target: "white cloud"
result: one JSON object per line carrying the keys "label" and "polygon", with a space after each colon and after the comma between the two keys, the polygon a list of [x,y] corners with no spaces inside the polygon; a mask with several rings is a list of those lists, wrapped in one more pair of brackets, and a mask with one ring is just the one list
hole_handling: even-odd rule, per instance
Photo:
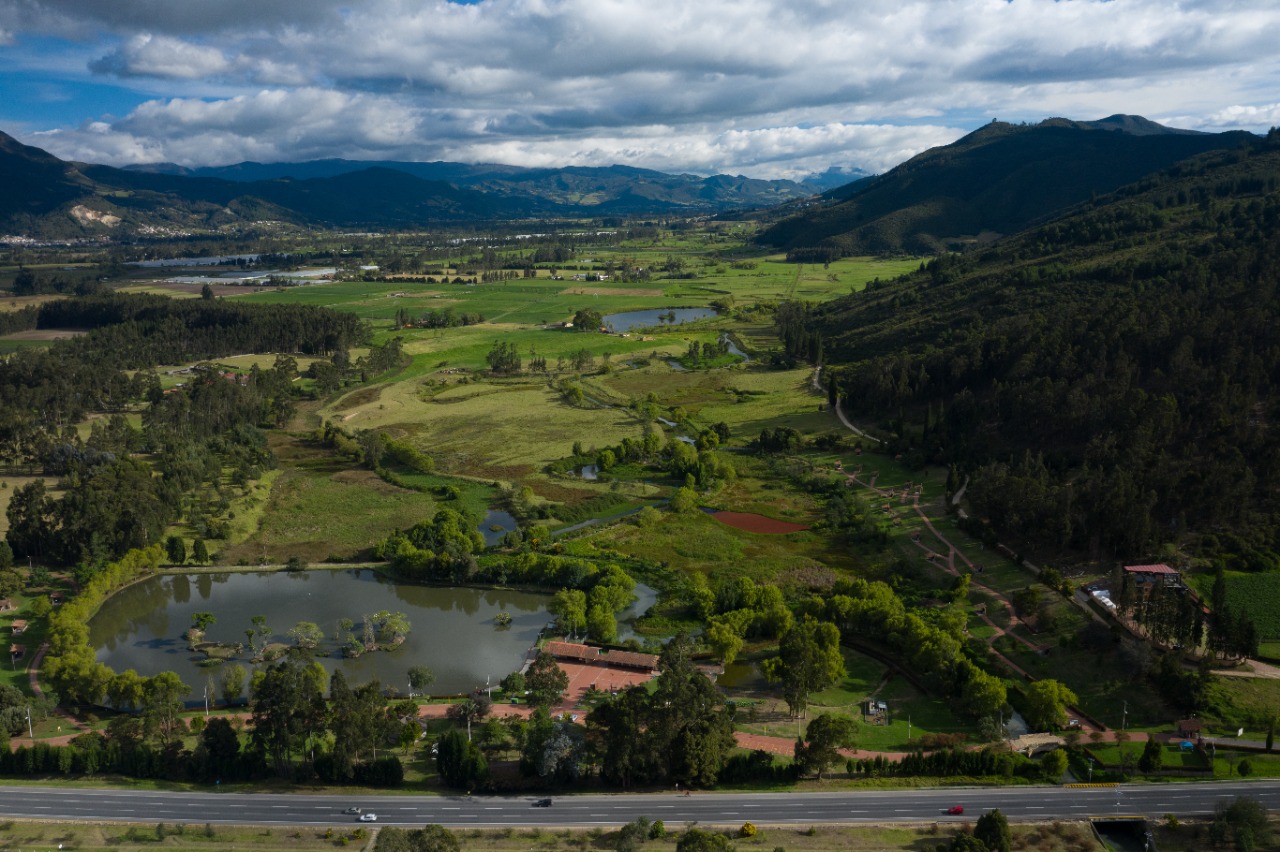
{"label": "white cloud", "polygon": [[118,75],[124,77],[146,77],[173,78],[187,80],[219,76],[231,69],[231,65],[218,48],[194,44],[175,38],[142,33],[130,38],[126,44],[91,65],[91,69],[99,73]]}
{"label": "white cloud", "polygon": [[1201,117],[1187,117],[1185,126],[1197,129],[1211,130],[1232,129],[1245,129],[1257,132],[1265,132],[1280,125],[1280,103],[1274,102],[1269,104],[1255,105],[1232,105]]}
{"label": "white cloud", "polygon": [[[1280,78],[1273,45],[1280,42],[1280,7],[1272,0],[1150,0],[1049,2],[992,0],[698,0],[489,0],[469,5],[436,0],[204,0],[195,6],[154,0],[29,0],[0,13],[0,31],[71,38],[100,46],[91,68],[101,78],[145,89],[145,102],[111,127],[134,142],[101,151],[101,158],[160,149],[196,162],[315,156],[440,157],[531,163],[619,161],[665,168],[783,174],[836,163],[876,170],[996,116],[1014,121],[1057,115],[1093,119],[1117,112],[1186,117],[1183,125],[1211,128],[1265,125]],[[99,135],[64,129],[56,139],[84,151]],[[359,117],[359,123],[330,116],[331,110]]]}

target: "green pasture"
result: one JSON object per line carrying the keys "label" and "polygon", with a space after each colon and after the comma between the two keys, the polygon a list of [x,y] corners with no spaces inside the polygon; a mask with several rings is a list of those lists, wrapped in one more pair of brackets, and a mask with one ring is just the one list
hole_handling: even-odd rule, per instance
{"label": "green pasture", "polygon": [[314,563],[333,557],[349,558],[367,550],[395,529],[406,529],[434,513],[434,502],[429,496],[388,484],[371,471],[352,469],[323,449],[307,446],[297,439],[277,436],[272,445],[283,467],[262,509],[257,529],[245,539],[222,550],[218,559],[229,564],[281,563],[294,554]]}
{"label": "green pasture", "polygon": [[[1226,604],[1233,613],[1245,613],[1253,622],[1261,638],[1280,640],[1280,573],[1254,573],[1227,571],[1224,575],[1226,586]],[[1210,573],[1196,573],[1188,576],[1188,581],[1205,602],[1211,599],[1215,576]]]}
{"label": "green pasture", "polygon": [[779,535],[754,534],[728,526],[701,512],[680,515],[664,511],[658,524],[641,529],[629,521],[592,532],[591,537],[598,545],[662,564],[676,571],[696,571],[708,574],[713,583],[718,577],[748,576],[759,582],[774,582],[787,585],[814,577],[831,577],[831,567],[852,568],[847,556],[834,550],[823,536],[808,531]]}
{"label": "green pasture", "polygon": [[1269,678],[1258,678],[1217,676],[1209,687],[1207,706],[1201,714],[1213,735],[1234,736],[1240,727],[1245,728],[1245,739],[1265,740],[1265,719],[1280,706],[1280,680]]}
{"label": "green pasture", "polygon": [[[688,269],[699,276],[691,279],[671,279],[658,272],[648,281],[569,281],[575,270],[563,270],[563,281],[544,277],[478,284],[422,283],[397,280],[316,284],[253,293],[239,298],[270,303],[308,304],[350,311],[369,320],[390,320],[400,308],[416,315],[451,306],[456,313],[482,313],[488,322],[542,325],[568,320],[578,309],[589,308],[608,313],[655,308],[704,306],[717,299],[731,298],[736,305],[791,298],[819,302],[863,288],[871,279],[889,279],[919,267],[919,259],[847,258],[825,266],[786,264],[782,255],[756,255],[706,264],[691,258]],[[651,266],[664,262],[668,255],[703,251],[705,241],[689,242],[682,250],[666,245],[637,251],[624,246],[614,249],[594,247],[583,251],[594,261],[574,260],[567,265],[599,268],[608,260]]]}

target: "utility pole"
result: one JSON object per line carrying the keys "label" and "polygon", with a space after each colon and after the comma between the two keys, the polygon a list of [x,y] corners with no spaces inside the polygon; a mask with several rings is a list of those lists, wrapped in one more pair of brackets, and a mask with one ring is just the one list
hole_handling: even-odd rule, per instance
{"label": "utility pole", "polygon": [[1122,730],[1126,730],[1127,726],[1127,699],[1123,703]]}
{"label": "utility pole", "polygon": [[30,706],[28,705],[26,709],[29,729],[29,735],[34,745],[34,736],[32,723],[31,716]]}
{"label": "utility pole", "polygon": [[206,683],[203,688],[203,695],[205,707],[205,711],[206,719],[209,715],[208,683]]}

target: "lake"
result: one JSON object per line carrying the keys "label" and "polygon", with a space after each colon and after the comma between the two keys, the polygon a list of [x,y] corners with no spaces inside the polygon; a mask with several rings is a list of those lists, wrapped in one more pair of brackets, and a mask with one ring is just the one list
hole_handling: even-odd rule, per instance
{"label": "lake", "polygon": [[[603,317],[603,325],[615,332],[622,332],[637,328],[661,327],[710,318],[717,316],[717,312],[711,308],[667,308],[626,312],[607,315]],[[668,320],[674,314],[674,320]]]}
{"label": "lake", "polygon": [[[487,677],[493,684],[522,666],[527,653],[551,618],[546,611],[551,595],[511,590],[429,586],[396,583],[376,571],[343,569],[290,572],[207,573],[157,576],[126,588],[108,600],[90,623],[90,645],[98,649],[96,658],[118,672],[131,668],[146,676],[173,670],[194,690],[189,700],[198,698],[209,674],[216,679],[222,666],[200,667],[203,655],[189,651],[183,636],[196,612],[213,612],[218,620],[206,632],[206,641],[243,644],[253,616],[264,615],[275,634],[270,641],[288,643],[287,631],[302,620],[316,623],[327,635],[316,656],[330,673],[340,667],[353,685],[376,679],[407,692],[407,670],[414,665],[428,665],[437,678],[427,691],[437,694],[459,694],[484,685]],[[370,652],[352,660],[341,657],[334,636],[342,617],[356,622],[351,631],[359,636],[362,616],[384,610],[405,613],[412,627],[406,642],[397,650]],[[638,602],[619,616],[620,634],[630,635],[621,624],[642,614],[657,599],[654,590],[637,585]],[[513,616],[510,627],[496,628],[493,618],[503,610]],[[236,661],[251,669],[246,658]]]}

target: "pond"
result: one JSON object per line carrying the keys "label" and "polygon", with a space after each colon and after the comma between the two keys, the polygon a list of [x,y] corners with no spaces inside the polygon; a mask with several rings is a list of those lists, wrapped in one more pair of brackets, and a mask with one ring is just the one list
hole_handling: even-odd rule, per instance
{"label": "pond", "polygon": [[517,529],[518,523],[515,517],[504,510],[490,509],[486,513],[478,528],[484,538],[486,546],[492,546],[501,543],[506,534]]}
{"label": "pond", "polygon": [[[546,611],[551,595],[511,590],[428,586],[396,583],[373,569],[289,572],[205,573],[154,577],[125,589],[110,598],[90,623],[90,645],[98,649],[97,659],[118,672],[131,668],[145,676],[173,670],[194,690],[189,700],[199,697],[208,676],[218,677],[221,666],[200,666],[204,655],[189,651],[183,636],[196,612],[212,612],[218,620],[207,630],[205,640],[230,644],[244,643],[254,616],[263,615],[274,632],[273,642],[288,643],[287,632],[300,621],[315,622],[327,635],[316,656],[330,673],[340,667],[353,685],[376,679],[407,692],[407,671],[413,665],[427,665],[437,678],[427,691],[436,694],[458,694],[500,679],[523,666],[525,656],[551,618]],[[412,626],[406,642],[396,650],[370,652],[352,660],[341,657],[335,637],[340,618],[355,621],[352,632],[359,635],[362,616],[385,610],[404,613]],[[657,591],[638,583],[636,603],[618,615],[620,637],[634,636],[632,625],[657,599]],[[496,628],[493,617],[504,611],[513,616],[510,627]],[[247,651],[237,662],[250,669]]]}
{"label": "pond", "polygon": [[603,325],[615,332],[622,332],[637,328],[659,327],[669,325],[676,325],[717,316],[717,311],[712,308],[664,308],[611,314],[603,317]]}

